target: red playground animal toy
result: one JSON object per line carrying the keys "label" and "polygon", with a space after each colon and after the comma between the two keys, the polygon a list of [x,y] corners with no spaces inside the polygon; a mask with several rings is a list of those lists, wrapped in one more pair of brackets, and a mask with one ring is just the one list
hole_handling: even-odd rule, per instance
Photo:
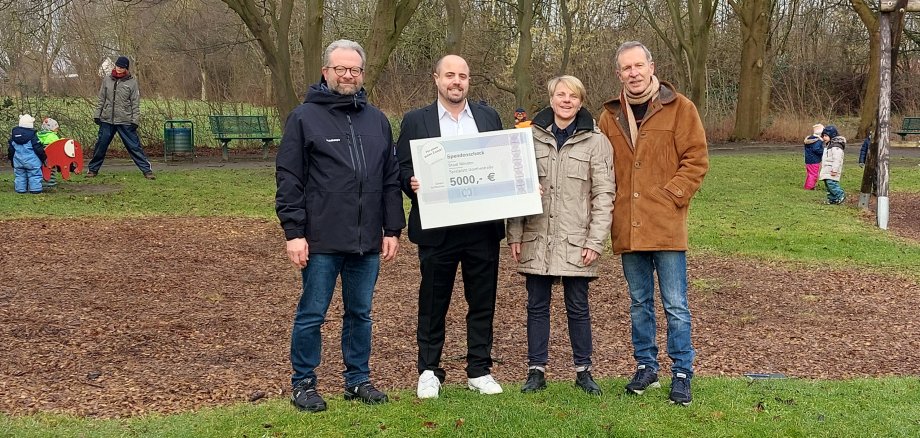
{"label": "red playground animal toy", "polygon": [[53,142],[46,147],[45,150],[47,157],[46,165],[41,168],[44,180],[50,180],[52,169],[56,167],[64,180],[68,180],[71,172],[78,173],[82,173],[84,164],[83,159],[83,154],[81,146],[76,140],[63,138]]}

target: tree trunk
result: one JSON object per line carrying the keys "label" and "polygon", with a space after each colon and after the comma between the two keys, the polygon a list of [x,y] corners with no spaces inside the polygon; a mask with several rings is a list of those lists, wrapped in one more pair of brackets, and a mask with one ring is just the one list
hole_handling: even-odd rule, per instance
{"label": "tree trunk", "polygon": [[206,67],[206,52],[202,51],[199,55],[198,62],[199,71],[200,75],[200,101],[207,101],[208,96],[207,91],[208,77]]}
{"label": "tree trunk", "polygon": [[445,4],[447,16],[447,33],[445,39],[445,53],[459,55],[462,53],[463,38],[463,27],[465,19],[459,0],[445,0]]}
{"label": "tree trunk", "polygon": [[869,37],[869,55],[867,76],[863,93],[862,105],[860,111],[860,119],[857,130],[856,135],[860,142],[876,124],[878,113],[880,78],[880,39],[878,15],[862,0],[851,0],[851,5],[868,31]]}
{"label": "tree trunk", "polygon": [[275,103],[282,125],[289,114],[300,102],[293,88],[293,83],[290,72],[291,68],[290,39],[289,33],[293,7],[293,0],[280,0],[280,6],[273,0],[221,0],[238,14],[255,39],[264,56],[266,66],[271,74],[272,89]]}
{"label": "tree trunk", "polygon": [[738,140],[748,140],[756,138],[760,135],[762,123],[764,90],[765,84],[764,76],[767,47],[767,40],[769,36],[771,16],[771,0],[727,0],[739,19],[742,41],[742,47],[738,99],[735,114],[735,124],[731,139]]}
{"label": "tree trunk", "polygon": [[564,75],[568,69],[570,58],[571,49],[573,44],[573,23],[572,14],[568,8],[568,0],[559,0],[560,6],[560,15],[563,23],[564,31],[564,39],[562,51],[562,58],[557,75]]}
{"label": "tree trunk", "polygon": [[512,73],[514,84],[515,106],[530,110],[531,95],[533,90],[531,66],[530,66],[533,50],[532,27],[534,23],[534,0],[519,0],[517,7],[519,8],[517,12],[517,25],[519,33],[519,44],[517,56],[513,68]]}
{"label": "tree trunk", "polygon": [[[880,127],[878,123],[881,82],[881,39],[879,19],[863,0],[851,0],[851,4],[868,30],[870,37],[870,58],[863,103],[860,113],[860,120],[857,131],[857,141],[861,142],[869,132],[875,132],[868,152],[861,184],[861,200],[859,207],[868,209],[868,202],[863,203],[862,199],[870,195],[877,195],[878,167],[878,153],[880,138]],[[904,14],[898,14],[891,26],[891,70],[889,74],[893,85],[895,68],[897,64],[898,48],[903,27]],[[906,2],[901,0],[895,9],[903,8]]]}
{"label": "tree trunk", "polygon": [[322,74],[323,60],[322,58],[323,54],[324,0],[306,0],[306,18],[301,32],[300,41],[303,51],[304,79],[304,83],[306,87],[319,81]]}
{"label": "tree trunk", "polygon": [[417,10],[421,0],[378,0],[370,28],[366,38],[364,47],[367,53],[367,62],[364,85],[368,93],[372,94],[375,85],[385,68],[389,57],[396,46],[401,33]]}

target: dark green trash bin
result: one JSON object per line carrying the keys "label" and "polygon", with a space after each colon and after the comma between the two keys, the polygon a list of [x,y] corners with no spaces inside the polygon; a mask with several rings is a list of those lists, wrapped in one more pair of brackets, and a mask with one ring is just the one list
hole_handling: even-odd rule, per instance
{"label": "dark green trash bin", "polygon": [[192,121],[188,120],[166,120],[164,123],[164,160],[173,157],[177,154],[189,154],[194,161],[195,154],[194,125]]}

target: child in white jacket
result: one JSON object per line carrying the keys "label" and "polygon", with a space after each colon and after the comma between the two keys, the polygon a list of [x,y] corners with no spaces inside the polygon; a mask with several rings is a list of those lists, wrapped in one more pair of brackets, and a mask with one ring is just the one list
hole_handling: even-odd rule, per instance
{"label": "child in white jacket", "polygon": [[825,182],[828,194],[826,204],[841,204],[844,202],[846,195],[839,182],[842,174],[844,159],[844,151],[846,144],[846,139],[838,134],[837,129],[833,124],[825,127],[821,134],[825,147],[822,158],[821,167],[819,178]]}

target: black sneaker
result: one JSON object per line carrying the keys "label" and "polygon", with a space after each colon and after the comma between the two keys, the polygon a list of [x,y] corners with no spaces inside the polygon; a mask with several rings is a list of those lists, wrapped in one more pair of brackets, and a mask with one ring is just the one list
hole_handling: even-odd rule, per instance
{"label": "black sneaker", "polygon": [[669,397],[670,403],[680,404],[684,406],[688,406],[692,403],[691,386],[690,380],[684,373],[676,373],[672,379],[672,382]]}
{"label": "black sneaker", "polygon": [[629,383],[626,386],[626,392],[629,394],[634,394],[641,395],[649,388],[660,388],[660,384],[657,373],[651,368],[645,365],[639,365],[636,372]]}
{"label": "black sneaker", "polygon": [[318,412],[326,410],[326,404],[315,388],[316,385],[315,380],[308,379],[303,381],[293,388],[291,398],[291,402],[298,410],[313,412]]}
{"label": "black sneaker", "polygon": [[539,369],[533,368],[534,369],[529,369],[526,382],[524,384],[521,389],[521,392],[526,393],[533,392],[546,389],[545,373]]}
{"label": "black sneaker", "polygon": [[575,382],[576,386],[580,388],[590,395],[601,395],[602,391],[596,383],[593,378],[589,370],[577,372],[577,376]]}
{"label": "black sneaker", "polygon": [[346,388],[344,395],[345,400],[353,400],[358,399],[367,404],[377,404],[386,403],[388,399],[387,395],[374,387],[371,382],[367,381],[356,386]]}

